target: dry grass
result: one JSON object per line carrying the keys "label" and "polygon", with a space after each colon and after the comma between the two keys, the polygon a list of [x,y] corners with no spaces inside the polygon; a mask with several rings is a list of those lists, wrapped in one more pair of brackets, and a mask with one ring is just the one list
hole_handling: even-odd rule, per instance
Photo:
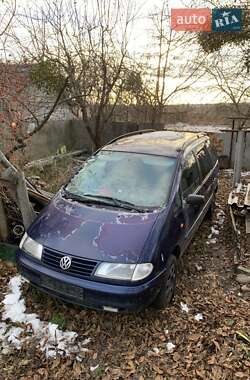
{"label": "dry grass", "polygon": [[58,191],[60,187],[68,181],[72,175],[79,167],[72,159],[68,158],[64,160],[53,161],[55,162],[51,165],[47,166],[43,168],[32,168],[24,170],[26,177],[39,177],[40,179],[35,181],[39,185],[45,190],[54,193]]}

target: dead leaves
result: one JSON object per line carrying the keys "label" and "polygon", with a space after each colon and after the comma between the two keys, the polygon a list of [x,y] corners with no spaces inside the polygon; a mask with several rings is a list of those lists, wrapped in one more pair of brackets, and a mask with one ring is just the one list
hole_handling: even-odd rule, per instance
{"label": "dead leaves", "polygon": [[201,339],[201,335],[199,334],[192,334],[188,336],[188,340],[192,341],[193,342],[197,342]]}
{"label": "dead leaves", "polygon": [[247,374],[245,373],[247,372],[236,372],[235,375],[236,378],[245,379],[246,379]]}

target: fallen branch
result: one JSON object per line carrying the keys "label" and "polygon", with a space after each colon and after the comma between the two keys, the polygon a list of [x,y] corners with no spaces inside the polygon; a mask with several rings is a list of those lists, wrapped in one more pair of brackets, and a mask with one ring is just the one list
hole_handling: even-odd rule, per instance
{"label": "fallen branch", "polygon": [[51,156],[47,158],[35,160],[30,162],[25,165],[25,169],[38,168],[44,168],[44,167],[52,165],[55,161],[64,159],[66,158],[77,157],[87,153],[87,151],[85,150],[78,150],[76,151],[75,151],[63,154],[59,154]]}

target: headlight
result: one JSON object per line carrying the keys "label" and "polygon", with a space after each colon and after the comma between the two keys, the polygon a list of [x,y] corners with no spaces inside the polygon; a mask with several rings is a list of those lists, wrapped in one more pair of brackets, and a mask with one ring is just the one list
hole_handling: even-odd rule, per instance
{"label": "headlight", "polygon": [[138,281],[143,279],[150,275],[153,269],[153,265],[151,263],[133,264],[127,264],[105,263],[101,263],[97,268],[95,272],[95,276],[105,278],[118,280],[131,281]]}
{"label": "headlight", "polygon": [[25,233],[20,243],[19,247],[27,253],[36,258],[37,259],[41,260],[42,253],[43,249],[43,246],[42,245],[31,238]]}

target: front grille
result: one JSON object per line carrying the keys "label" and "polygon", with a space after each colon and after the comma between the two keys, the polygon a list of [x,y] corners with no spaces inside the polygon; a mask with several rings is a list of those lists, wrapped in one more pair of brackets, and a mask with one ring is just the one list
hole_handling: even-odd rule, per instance
{"label": "front grille", "polygon": [[[61,253],[47,248],[44,248],[42,256],[42,262],[48,267],[60,272],[83,278],[90,277],[93,273],[98,263],[97,261],[88,260],[78,257]],[[64,271],[60,266],[60,261],[63,256],[68,256],[72,259],[70,268]]]}

